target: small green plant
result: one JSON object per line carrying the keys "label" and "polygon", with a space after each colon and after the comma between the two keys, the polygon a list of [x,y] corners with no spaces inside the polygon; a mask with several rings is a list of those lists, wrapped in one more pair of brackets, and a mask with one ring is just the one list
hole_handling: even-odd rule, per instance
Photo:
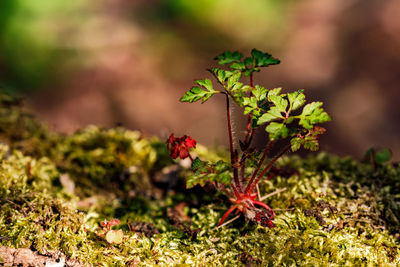
{"label": "small green plant", "polygon": [[[225,52],[215,58],[220,65],[227,66],[226,68],[213,68],[209,70],[218,82],[222,89],[217,91],[210,79],[194,80],[196,85],[186,92],[180,100],[182,102],[205,102],[211,97],[218,94],[223,95],[226,100],[226,110],[230,155],[230,162],[220,161],[212,163],[191,156],[188,149],[196,147],[196,141],[189,136],[175,138],[173,133],[167,141],[167,146],[171,155],[175,160],[178,156],[182,159],[189,157],[192,162],[193,175],[187,178],[187,187],[192,187],[198,184],[203,186],[208,182],[212,183],[217,189],[226,193],[230,198],[232,205],[222,217],[219,223],[220,226],[233,211],[240,212],[249,220],[254,221],[268,227],[273,227],[272,219],[276,216],[273,210],[259,198],[257,200],[256,187],[262,178],[271,179],[273,174],[269,171],[280,157],[290,150],[296,151],[303,147],[314,152],[319,149],[318,137],[327,130],[316,125],[331,120],[330,116],[322,108],[323,102],[313,102],[306,104],[304,89],[289,93],[282,93],[282,88],[268,89],[262,86],[254,84],[254,73],[259,72],[261,68],[279,64],[279,60],[266,53],[253,49],[250,56],[245,58],[238,52]],[[242,108],[247,118],[247,124],[243,138],[239,140],[238,144],[234,144],[233,138],[230,106],[232,103]],[[252,147],[255,131],[264,126],[270,140],[263,151],[257,151]],[[287,144],[275,155],[270,155],[271,149],[280,140],[286,140]],[[248,86],[241,82],[243,77],[249,77],[249,82]],[[265,159],[269,159],[265,165]]]}
{"label": "small green plant", "polygon": [[366,163],[372,163],[374,167],[375,170],[390,162],[392,158],[392,152],[391,150],[387,148],[383,148],[383,149],[377,151],[377,149],[373,147],[370,147],[366,152],[364,156],[363,162]]}
{"label": "small green plant", "polygon": [[123,241],[124,235],[123,231],[121,230],[112,230],[111,227],[120,224],[120,222],[118,219],[114,219],[110,221],[104,220],[104,221],[100,223],[101,228],[97,233],[98,236],[105,236],[105,238],[108,243],[108,249],[110,245],[111,244],[119,244]]}

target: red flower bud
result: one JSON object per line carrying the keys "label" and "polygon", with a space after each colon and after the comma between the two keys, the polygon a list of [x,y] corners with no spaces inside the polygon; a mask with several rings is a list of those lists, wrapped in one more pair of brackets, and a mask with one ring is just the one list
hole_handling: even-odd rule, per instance
{"label": "red flower bud", "polygon": [[169,138],[166,143],[167,143],[167,148],[168,148],[170,152],[170,156],[175,159],[179,156],[182,160],[190,156],[189,153],[189,148],[195,148],[196,146],[196,141],[189,136],[185,135],[182,137],[174,137],[174,134],[171,134]]}

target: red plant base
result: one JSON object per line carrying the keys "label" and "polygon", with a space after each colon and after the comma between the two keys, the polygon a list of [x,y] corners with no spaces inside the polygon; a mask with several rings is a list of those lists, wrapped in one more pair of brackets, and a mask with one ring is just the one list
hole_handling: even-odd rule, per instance
{"label": "red plant base", "polygon": [[[246,218],[254,221],[265,227],[271,228],[275,226],[271,220],[275,217],[275,213],[268,205],[263,202],[255,200],[257,195],[254,193],[250,194],[240,194],[236,200],[232,199],[231,200],[234,204],[226,211],[219,222],[218,226],[222,225],[226,219],[232,212],[236,210],[236,214],[240,211]],[[260,206],[266,209],[266,211],[259,209],[255,207],[256,205]]]}

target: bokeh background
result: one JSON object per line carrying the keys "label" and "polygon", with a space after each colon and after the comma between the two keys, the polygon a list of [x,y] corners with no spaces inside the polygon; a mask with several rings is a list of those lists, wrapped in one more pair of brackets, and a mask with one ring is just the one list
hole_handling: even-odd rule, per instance
{"label": "bokeh background", "polygon": [[[54,130],[67,133],[90,124],[112,127],[121,124],[130,129],[138,129],[148,136],[156,135],[165,138],[169,133],[188,134],[206,145],[224,145],[227,139],[223,98],[216,97],[204,104],[181,104],[177,99],[192,86],[194,79],[210,77],[206,70],[214,64],[213,57],[226,50],[238,50],[246,54],[253,48],[269,52],[283,63],[269,68],[255,75],[255,82],[268,88],[281,87],[288,91],[304,88],[309,100],[322,100],[334,121],[327,124],[328,132],[322,139],[322,149],[341,155],[351,155],[359,159],[370,146],[391,148],[396,160],[400,160],[400,16],[400,0],[159,0],[88,0],[72,1],[50,0],[0,0],[0,87],[6,91],[24,96],[26,104],[39,119],[45,121]],[[243,118],[237,110],[235,114],[235,131],[240,134]],[[265,142],[266,136],[261,132],[256,141]]]}

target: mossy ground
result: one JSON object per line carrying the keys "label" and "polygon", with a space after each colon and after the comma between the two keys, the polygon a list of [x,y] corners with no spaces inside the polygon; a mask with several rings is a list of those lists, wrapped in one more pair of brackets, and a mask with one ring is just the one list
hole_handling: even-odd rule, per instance
{"label": "mossy ground", "polygon": [[[95,127],[86,128],[70,136],[64,136],[53,133],[22,112],[13,99],[1,95],[0,114],[0,200],[0,246],[19,248],[25,247],[44,255],[60,253],[71,259],[76,259],[83,265],[127,266],[176,265],[182,264],[203,266],[216,265],[238,266],[242,265],[361,266],[400,266],[400,169],[397,165],[387,164],[376,169],[371,165],[358,163],[350,158],[340,158],[321,153],[302,160],[299,156],[284,157],[278,163],[281,172],[272,180],[261,183],[260,194],[267,194],[283,188],[287,190],[266,199],[267,204],[276,209],[275,228],[270,229],[247,223],[241,218],[222,228],[216,228],[219,219],[229,206],[227,199],[210,190],[206,191],[200,188],[185,190],[181,178],[191,174],[183,168],[174,166],[162,142],[156,139],[142,138],[139,133],[119,128],[106,130]],[[122,224],[113,228],[124,230],[125,237],[122,243],[109,246],[104,238],[96,235],[101,220],[118,218]],[[155,229],[154,234],[145,235],[138,229],[130,231],[128,222],[143,222]],[[200,147],[197,152],[204,157],[215,160],[224,155]],[[171,217],[172,212],[182,221],[180,227]],[[324,209],[324,204],[337,208],[337,212]],[[74,187],[68,187],[62,176]]]}

